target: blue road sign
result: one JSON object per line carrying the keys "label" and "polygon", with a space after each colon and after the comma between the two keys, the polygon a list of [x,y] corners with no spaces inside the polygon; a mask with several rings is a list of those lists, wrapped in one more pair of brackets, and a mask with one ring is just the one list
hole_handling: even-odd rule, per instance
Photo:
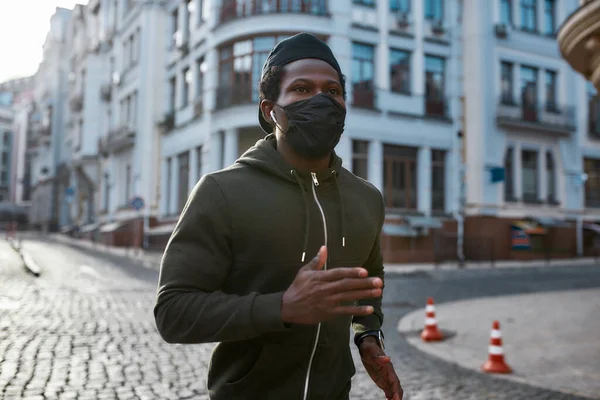
{"label": "blue road sign", "polygon": [[67,187],[65,190],[65,194],[69,196],[71,196],[75,194],[75,189],[72,187]]}
{"label": "blue road sign", "polygon": [[141,197],[137,196],[132,199],[131,203],[130,203],[133,208],[137,210],[141,210],[144,206],[144,201]]}

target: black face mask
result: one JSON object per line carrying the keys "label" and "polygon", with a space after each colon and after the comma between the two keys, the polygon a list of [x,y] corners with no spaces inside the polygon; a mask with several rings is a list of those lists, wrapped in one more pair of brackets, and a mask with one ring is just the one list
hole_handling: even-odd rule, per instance
{"label": "black face mask", "polygon": [[[292,103],[282,108],[287,116],[288,128],[284,135],[284,139],[297,154],[306,159],[321,159],[331,153],[339,141],[344,129],[346,109],[329,95],[319,94],[307,99]],[[283,131],[274,117],[274,112],[270,113],[275,124]]]}

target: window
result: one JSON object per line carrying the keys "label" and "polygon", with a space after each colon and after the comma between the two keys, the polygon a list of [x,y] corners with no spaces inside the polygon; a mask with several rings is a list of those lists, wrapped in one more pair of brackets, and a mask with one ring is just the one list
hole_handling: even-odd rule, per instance
{"label": "window", "polygon": [[109,210],[109,201],[110,189],[109,174],[105,172],[104,177],[104,181],[103,196],[104,194],[103,203],[103,209],[107,211]]}
{"label": "window", "polygon": [[360,43],[352,43],[352,56],[351,73],[353,93],[353,105],[360,107],[365,107],[370,108],[374,107],[374,46]]}
{"label": "window", "polygon": [[132,195],[131,197],[132,176],[131,165],[126,165],[126,170],[125,189],[124,192],[125,197],[124,199],[125,203],[123,204],[128,205],[129,205]]}
{"label": "window", "polygon": [[512,146],[506,149],[504,161],[505,174],[504,189],[504,201],[514,201],[514,166],[513,162],[514,152]]}
{"label": "window", "polygon": [[6,185],[8,182],[8,174],[6,170],[3,170],[0,174],[0,182]]}
{"label": "window", "polygon": [[508,62],[501,62],[501,100],[503,104],[514,104],[513,93],[513,64]]}
{"label": "window", "polygon": [[441,57],[426,55],[425,58],[425,94],[426,102],[425,111],[427,115],[432,115],[445,116],[445,60]]}
{"label": "window", "polygon": [[432,187],[431,205],[431,209],[435,211],[445,211],[445,186],[446,188],[445,170],[446,152],[442,150],[432,150],[431,155],[432,159],[431,160],[432,179],[431,183]]}
{"label": "window", "polygon": [[166,161],[166,215],[170,215],[171,213],[172,189],[171,191],[172,185],[172,158],[167,158]]}
{"label": "window", "polygon": [[598,139],[600,138],[600,98],[597,94],[595,88],[591,82],[587,82],[588,106],[588,132],[590,137]]}
{"label": "window", "polygon": [[202,164],[203,166],[202,146],[198,146],[196,149],[196,180],[199,181],[202,176]]}
{"label": "window", "polygon": [[537,0],[520,0],[521,27],[524,31],[535,32],[537,31],[537,9],[536,4]]}
{"label": "window", "polygon": [[436,21],[443,20],[443,0],[425,0],[425,19]]}
{"label": "window", "polygon": [[352,171],[355,175],[364,179],[368,179],[368,159],[369,141],[353,140],[352,143],[352,147],[353,151],[352,156]]}
{"label": "window", "polygon": [[536,121],[537,119],[537,79],[538,71],[534,68],[525,66],[521,66],[520,70],[521,84],[521,102],[523,110],[523,120]]}
{"label": "window", "polygon": [[202,101],[202,95],[204,88],[204,76],[206,72],[207,65],[203,57],[196,61],[196,72],[197,76],[195,92],[195,97],[197,101]]}
{"label": "window", "polygon": [[584,171],[589,176],[585,184],[585,206],[593,208],[600,208],[600,159],[595,159],[586,158],[584,161]]}
{"label": "window", "polygon": [[186,6],[185,10],[186,10],[185,33],[185,38],[189,38],[190,36],[190,30],[194,23],[196,7],[196,1],[194,0],[186,0]]}
{"label": "window", "polygon": [[189,186],[189,152],[185,152],[178,155],[178,170],[179,168],[178,177],[178,210],[180,213],[183,209],[187,201]]}
{"label": "window", "polygon": [[410,11],[410,0],[389,0],[390,7],[390,11],[402,13],[409,13]]}
{"label": "window", "polygon": [[538,155],[537,151],[523,150],[521,155],[522,165],[522,182],[523,202],[538,202]]}
{"label": "window", "polygon": [[196,18],[198,26],[199,25],[200,25],[207,20],[210,10],[210,4],[209,0],[198,0],[197,18]]}
{"label": "window", "polygon": [[172,77],[169,81],[169,98],[168,111],[172,113],[175,109],[176,105],[176,91],[177,93],[176,86],[176,77]]}
{"label": "window", "polygon": [[402,50],[392,49],[390,51],[390,74],[391,88],[392,92],[407,94],[410,94],[410,52]]}
{"label": "window", "polygon": [[501,23],[511,26],[513,21],[512,14],[512,0],[501,0],[500,5],[500,11]]}
{"label": "window", "polygon": [[556,72],[552,71],[545,71],[546,98],[546,110],[552,112],[557,112],[558,108],[556,100],[557,97],[556,92]]}
{"label": "window", "polygon": [[391,145],[384,145],[384,162],[383,166],[384,186],[384,198],[386,207],[391,208],[416,210],[417,206],[417,149],[415,148]]}
{"label": "window", "polygon": [[555,4],[554,0],[544,0],[544,24],[543,33],[544,35],[553,36],[555,33]]}
{"label": "window", "polygon": [[177,44],[179,39],[178,39],[181,33],[180,34],[179,27],[179,17],[178,8],[176,8],[176,9],[172,11],[170,20],[172,31],[171,29],[172,34],[171,39],[171,47],[175,47]]}
{"label": "window", "polygon": [[182,90],[181,107],[184,108],[189,104],[192,91],[190,90],[192,85],[192,72],[190,68],[186,67],[183,71],[183,85]]}
{"label": "window", "polygon": [[217,107],[220,108],[231,105],[248,103],[258,101],[258,84],[262,70],[263,65],[270,51],[275,45],[279,41],[283,40],[286,36],[267,36],[263,37],[258,37],[234,43],[220,48],[219,53],[219,87],[217,95]]}
{"label": "window", "polygon": [[556,170],[553,156],[551,152],[546,152],[546,166],[547,188],[547,200],[550,204],[556,202]]}
{"label": "window", "polygon": [[376,1],[374,0],[353,0],[353,4],[360,5],[375,7],[376,3]]}

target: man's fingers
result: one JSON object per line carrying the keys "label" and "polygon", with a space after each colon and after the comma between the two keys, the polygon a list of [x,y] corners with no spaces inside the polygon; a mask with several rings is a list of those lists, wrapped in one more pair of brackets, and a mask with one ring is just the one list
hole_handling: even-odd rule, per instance
{"label": "man's fingers", "polygon": [[324,265],[325,265],[327,258],[327,250],[326,246],[321,246],[316,256],[307,264],[303,267],[303,268],[311,270],[322,270]]}
{"label": "man's fingers", "polygon": [[324,281],[332,282],[337,281],[348,278],[355,278],[353,279],[361,278],[363,279],[368,277],[368,272],[366,269],[359,267],[353,268],[336,268],[322,272],[319,278]]}
{"label": "man's fingers", "polygon": [[337,304],[345,302],[352,302],[364,299],[375,298],[380,297],[382,293],[381,289],[376,288],[374,289],[353,290],[344,292],[339,292],[335,294],[328,297],[328,301]]}
{"label": "man's fingers", "polygon": [[335,315],[343,315],[362,316],[366,316],[372,314],[374,310],[372,306],[340,306],[333,308],[330,312]]}

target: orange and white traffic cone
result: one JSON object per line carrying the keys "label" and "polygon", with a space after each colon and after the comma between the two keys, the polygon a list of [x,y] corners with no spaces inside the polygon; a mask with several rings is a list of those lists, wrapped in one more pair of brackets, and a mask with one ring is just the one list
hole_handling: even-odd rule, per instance
{"label": "orange and white traffic cone", "polygon": [[502,338],[500,328],[500,324],[498,321],[494,321],[490,339],[489,352],[489,356],[487,362],[482,366],[482,370],[487,373],[511,373],[512,369],[507,364],[504,359],[504,355],[502,343]]}
{"label": "orange and white traffic cone", "polygon": [[421,337],[423,341],[427,342],[434,341],[440,341],[444,339],[443,334],[438,330],[437,323],[433,298],[428,298],[426,308],[426,312],[425,325],[424,329],[421,333]]}

